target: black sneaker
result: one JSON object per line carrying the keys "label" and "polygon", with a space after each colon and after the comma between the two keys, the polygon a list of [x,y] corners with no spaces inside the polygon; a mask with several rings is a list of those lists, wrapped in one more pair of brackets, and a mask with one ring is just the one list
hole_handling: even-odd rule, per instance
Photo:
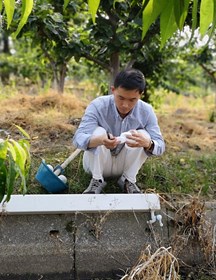
{"label": "black sneaker", "polygon": [[104,182],[101,180],[97,180],[93,178],[92,178],[88,187],[83,193],[84,194],[100,194],[103,189],[106,185],[106,184],[105,180]]}
{"label": "black sneaker", "polygon": [[124,192],[132,194],[137,193],[141,193],[141,192],[137,185],[136,184],[131,182],[126,179],[124,181],[120,178],[118,181],[118,185],[122,188],[123,192]]}

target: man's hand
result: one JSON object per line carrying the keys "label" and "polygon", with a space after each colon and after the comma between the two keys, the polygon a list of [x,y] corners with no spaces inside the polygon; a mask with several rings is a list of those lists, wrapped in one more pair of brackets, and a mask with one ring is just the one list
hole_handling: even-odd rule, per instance
{"label": "man's hand", "polygon": [[135,130],[130,130],[131,134],[132,135],[127,135],[127,137],[126,144],[130,147],[139,147],[148,148],[151,142],[151,139],[149,137],[142,133]]}
{"label": "man's hand", "polygon": [[111,139],[108,139],[108,135],[107,134],[103,134],[105,135],[93,136],[91,138],[88,147],[90,148],[94,148],[100,146],[100,145],[104,145],[107,149],[114,149],[120,142],[118,139],[111,134],[109,134],[109,138]]}
{"label": "man's hand", "polygon": [[106,136],[103,140],[103,145],[108,149],[112,149],[116,148],[116,147],[120,142],[121,141],[117,141],[119,140],[111,134],[109,133],[107,133],[107,138]]}

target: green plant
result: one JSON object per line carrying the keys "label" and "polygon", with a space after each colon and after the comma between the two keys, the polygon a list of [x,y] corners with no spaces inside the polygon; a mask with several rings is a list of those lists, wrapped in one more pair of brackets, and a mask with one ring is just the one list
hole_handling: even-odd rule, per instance
{"label": "green plant", "polygon": [[24,195],[27,191],[26,182],[28,175],[31,160],[30,155],[30,141],[29,143],[30,138],[28,134],[20,127],[16,125],[16,127],[21,133],[24,137],[23,139],[15,140],[9,136],[5,139],[0,138],[0,203],[5,197],[5,201],[9,201],[13,192],[14,192],[16,187],[18,187],[18,192],[22,192]]}

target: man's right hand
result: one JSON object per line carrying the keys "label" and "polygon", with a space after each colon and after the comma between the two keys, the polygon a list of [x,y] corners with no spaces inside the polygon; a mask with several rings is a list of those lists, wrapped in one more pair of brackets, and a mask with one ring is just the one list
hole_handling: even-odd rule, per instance
{"label": "man's right hand", "polygon": [[116,148],[117,145],[121,143],[120,142],[117,138],[118,137],[114,137],[112,134],[108,133],[107,133],[106,137],[104,137],[103,141],[103,145],[108,149],[112,149]]}

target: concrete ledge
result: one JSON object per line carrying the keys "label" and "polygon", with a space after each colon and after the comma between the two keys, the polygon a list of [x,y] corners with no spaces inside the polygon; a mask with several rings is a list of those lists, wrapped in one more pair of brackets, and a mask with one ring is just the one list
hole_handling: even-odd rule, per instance
{"label": "concrete ledge", "polygon": [[[83,280],[99,278],[103,278],[119,279],[129,269],[135,264],[141,252],[147,245],[151,245],[153,251],[160,246],[168,246],[174,230],[173,226],[174,212],[163,205],[162,209],[134,211],[133,209],[124,211],[117,210],[85,211],[77,211],[69,213],[51,213],[50,208],[46,208],[47,214],[30,213],[24,214],[12,214],[2,211],[0,218],[0,280],[22,279],[35,280],[43,279],[48,280],[67,280],[78,279]],[[192,245],[188,245],[183,252],[181,259],[188,264],[198,264],[204,260],[200,249],[194,242]],[[206,213],[214,227],[216,212],[216,203],[208,203]],[[157,220],[152,224],[148,222],[152,217],[152,211],[157,212],[154,214],[162,214],[164,226],[162,228]],[[44,195],[44,203],[49,204],[53,195]],[[55,201],[58,208],[59,201],[64,202],[64,195],[59,195]],[[34,199],[37,200],[37,195],[33,195]],[[123,195],[127,202],[127,195]],[[83,200],[87,199],[81,194]],[[88,203],[95,206],[94,202]],[[41,207],[36,210],[41,212]],[[62,211],[68,211],[65,207]],[[140,196],[132,195],[137,198]]]}
{"label": "concrete ledge", "polygon": [[57,213],[62,214],[62,213],[85,212],[112,211],[141,211],[160,210],[160,202],[159,198],[157,194],[95,194],[97,195],[89,194],[83,194],[51,195],[12,195],[10,201],[0,204],[0,213],[4,212],[8,214],[52,214]]}

